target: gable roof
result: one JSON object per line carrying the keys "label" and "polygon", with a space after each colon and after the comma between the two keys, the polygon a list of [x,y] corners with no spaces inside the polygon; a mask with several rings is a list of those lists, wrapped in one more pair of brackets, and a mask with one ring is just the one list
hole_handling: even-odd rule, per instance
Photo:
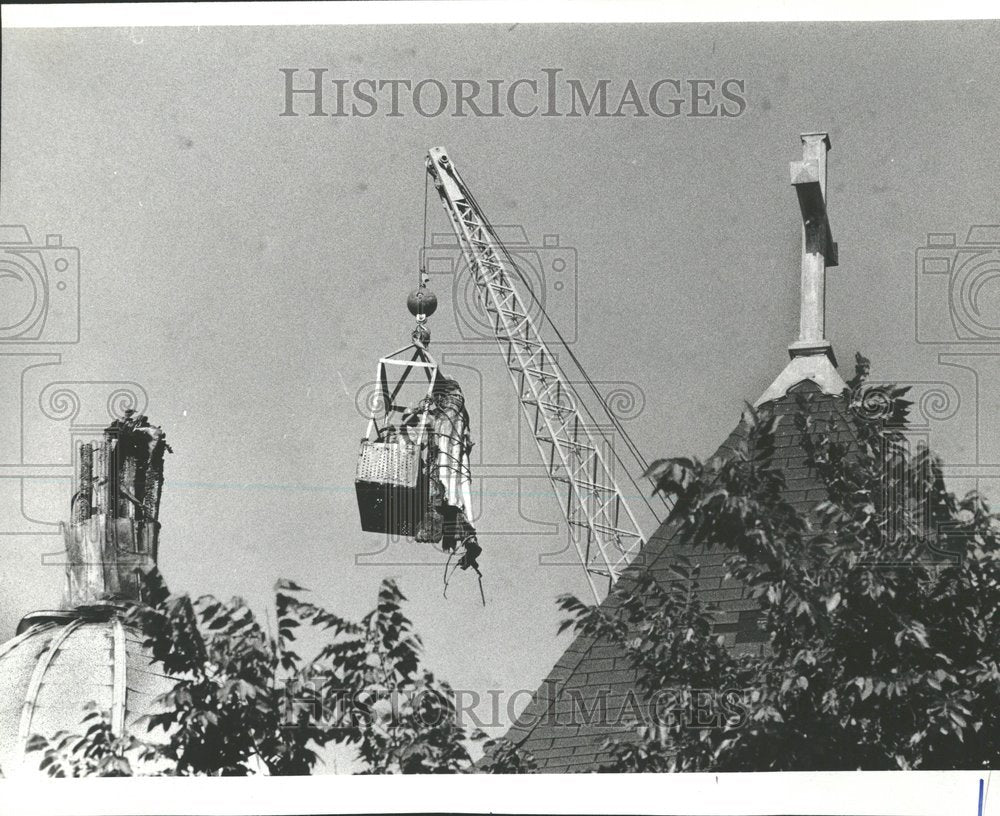
{"label": "gable roof", "polygon": [[[618,742],[636,738],[635,721],[643,699],[627,657],[617,644],[579,634],[559,659],[505,737],[535,755],[540,772],[595,771],[605,758],[601,743],[613,736]],[[734,551],[721,548],[696,550],[679,542],[675,524],[665,522],[651,537],[618,585],[627,590],[646,570],[667,580],[671,566],[684,557],[700,567],[699,590],[702,599],[719,607],[715,631],[724,636],[726,645],[735,653],[761,652],[768,637],[760,627],[759,601],[748,598],[745,586],[726,576],[725,561]],[[804,513],[828,496],[825,489],[806,464],[800,434],[790,416],[798,411],[796,394],[809,394],[810,413],[818,422],[833,417],[845,438],[854,438],[846,418],[848,408],[845,396],[832,394],[809,378],[783,390],[778,398],[763,403],[784,419],[777,425],[775,461],[786,476],[786,499]],[[743,419],[716,452],[717,457],[728,458],[747,430]],[[613,610],[620,602],[612,593],[601,606]]]}

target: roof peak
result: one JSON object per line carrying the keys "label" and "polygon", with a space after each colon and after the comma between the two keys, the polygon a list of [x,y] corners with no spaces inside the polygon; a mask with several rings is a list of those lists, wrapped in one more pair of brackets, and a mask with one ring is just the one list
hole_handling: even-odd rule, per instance
{"label": "roof peak", "polygon": [[794,355],[785,368],[753,405],[757,407],[785,396],[796,385],[807,380],[815,383],[824,394],[841,395],[848,386],[835,367],[831,349],[829,355],[821,352],[801,355]]}

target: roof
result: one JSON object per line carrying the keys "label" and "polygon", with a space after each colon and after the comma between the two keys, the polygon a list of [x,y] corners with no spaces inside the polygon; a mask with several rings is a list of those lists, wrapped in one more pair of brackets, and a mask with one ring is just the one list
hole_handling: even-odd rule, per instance
{"label": "roof", "polygon": [[[172,688],[174,681],[153,667],[151,657],[142,645],[142,637],[136,629],[125,624],[120,610],[108,607],[102,609],[38,614],[27,617],[18,635],[0,646],[0,734],[0,768],[6,776],[34,772],[35,767],[25,757],[25,742],[33,734],[51,737],[60,729],[80,734],[85,705],[92,700],[111,713],[112,725],[118,733],[127,732],[139,716],[152,712],[154,699]],[[144,727],[136,736],[147,738]],[[34,754],[39,762],[42,754]]]}
{"label": "roof", "polygon": [[[506,737],[534,754],[540,772],[594,771],[606,757],[600,746],[612,735],[618,741],[635,738],[635,712],[643,700],[625,652],[609,641],[578,635],[540,686],[525,710],[510,728]],[[650,539],[618,585],[624,589],[646,570],[667,578],[670,566],[685,556],[700,567],[699,590],[702,598],[722,609],[715,626],[733,653],[761,652],[767,635],[760,627],[759,602],[748,598],[744,585],[726,577],[725,560],[733,553],[722,548],[696,550],[680,545],[674,526],[664,523]],[[791,419],[779,422],[776,432],[776,461],[786,478],[786,499],[805,513],[826,497],[826,491],[806,464],[797,429]],[[820,384],[808,379],[782,391],[779,397],[767,403],[776,415],[792,415],[798,410],[796,394],[810,394],[810,412],[817,420],[837,417],[841,434],[852,435],[846,420],[847,402],[843,396],[828,394]],[[716,452],[717,457],[727,457],[747,430],[743,419]],[[610,610],[620,602],[611,594],[601,606]]]}

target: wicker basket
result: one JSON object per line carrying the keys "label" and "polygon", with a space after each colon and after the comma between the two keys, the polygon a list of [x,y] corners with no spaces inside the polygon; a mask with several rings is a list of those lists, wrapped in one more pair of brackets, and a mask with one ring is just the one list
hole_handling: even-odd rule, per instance
{"label": "wicker basket", "polygon": [[383,443],[366,440],[362,442],[356,473],[355,483],[362,531],[384,533],[413,538],[427,508],[428,500],[428,483],[424,473],[420,447],[404,439],[395,442]]}
{"label": "wicker basket", "polygon": [[383,443],[366,440],[362,442],[356,474],[356,481],[371,482],[408,487],[415,487],[419,478],[421,461],[419,447],[405,439],[394,442]]}

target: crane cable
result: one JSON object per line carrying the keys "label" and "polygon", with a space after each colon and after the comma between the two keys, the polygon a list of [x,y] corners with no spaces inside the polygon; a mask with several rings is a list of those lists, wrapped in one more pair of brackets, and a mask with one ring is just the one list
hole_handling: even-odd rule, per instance
{"label": "crane cable", "polygon": [[429,174],[425,172],[424,177],[425,184],[424,195],[423,220],[422,233],[422,244],[419,262],[418,279],[418,286],[426,284],[426,258],[428,247],[428,209],[429,187]]}
{"label": "crane cable", "polygon": [[[524,284],[545,320],[553,330],[560,344],[565,350],[599,404],[633,457],[645,473],[650,468],[647,461],[618,418],[608,406],[604,397],[544,307],[508,250],[500,243],[506,258]],[[647,508],[658,521],[662,520],[633,476],[630,469],[615,448],[611,445],[611,451],[615,461],[619,464]],[[579,401],[579,406],[590,420],[599,434],[603,436],[597,428],[597,421],[590,409],[583,401]],[[662,494],[656,493],[669,511],[671,504]],[[491,225],[487,225],[490,232],[496,237]]]}
{"label": "crane cable", "polygon": [[[619,420],[609,408],[603,396],[545,308],[540,298],[508,249],[501,240],[473,194],[463,182],[466,194],[482,218],[487,230],[539,309],[541,314],[554,332],[559,342],[567,353],[630,452],[645,472],[649,468],[646,460]],[[658,521],[662,520],[632,475],[630,470],[617,451],[612,447],[612,453],[647,508]],[[597,429],[597,421],[587,405],[580,400],[579,405]],[[657,494],[669,511],[671,505],[662,494]]]}
{"label": "crane cable", "polygon": [[[649,468],[649,464],[618,418],[609,408],[602,394],[588,374],[579,359],[572,350],[559,329],[545,309],[543,304],[510,252],[498,236],[492,224],[487,218],[471,190],[463,183],[464,192],[483,220],[487,230],[527,290],[531,298],[537,305],[542,315],[555,334],[560,344],[564,348],[632,455],[643,469],[644,474]],[[647,508],[658,521],[662,521],[659,514],[652,506],[616,449],[612,446],[612,453]],[[672,508],[673,503],[661,493],[655,493],[668,511]],[[597,421],[587,406],[581,401],[580,406],[596,427]],[[457,173],[453,166],[452,171]]]}

